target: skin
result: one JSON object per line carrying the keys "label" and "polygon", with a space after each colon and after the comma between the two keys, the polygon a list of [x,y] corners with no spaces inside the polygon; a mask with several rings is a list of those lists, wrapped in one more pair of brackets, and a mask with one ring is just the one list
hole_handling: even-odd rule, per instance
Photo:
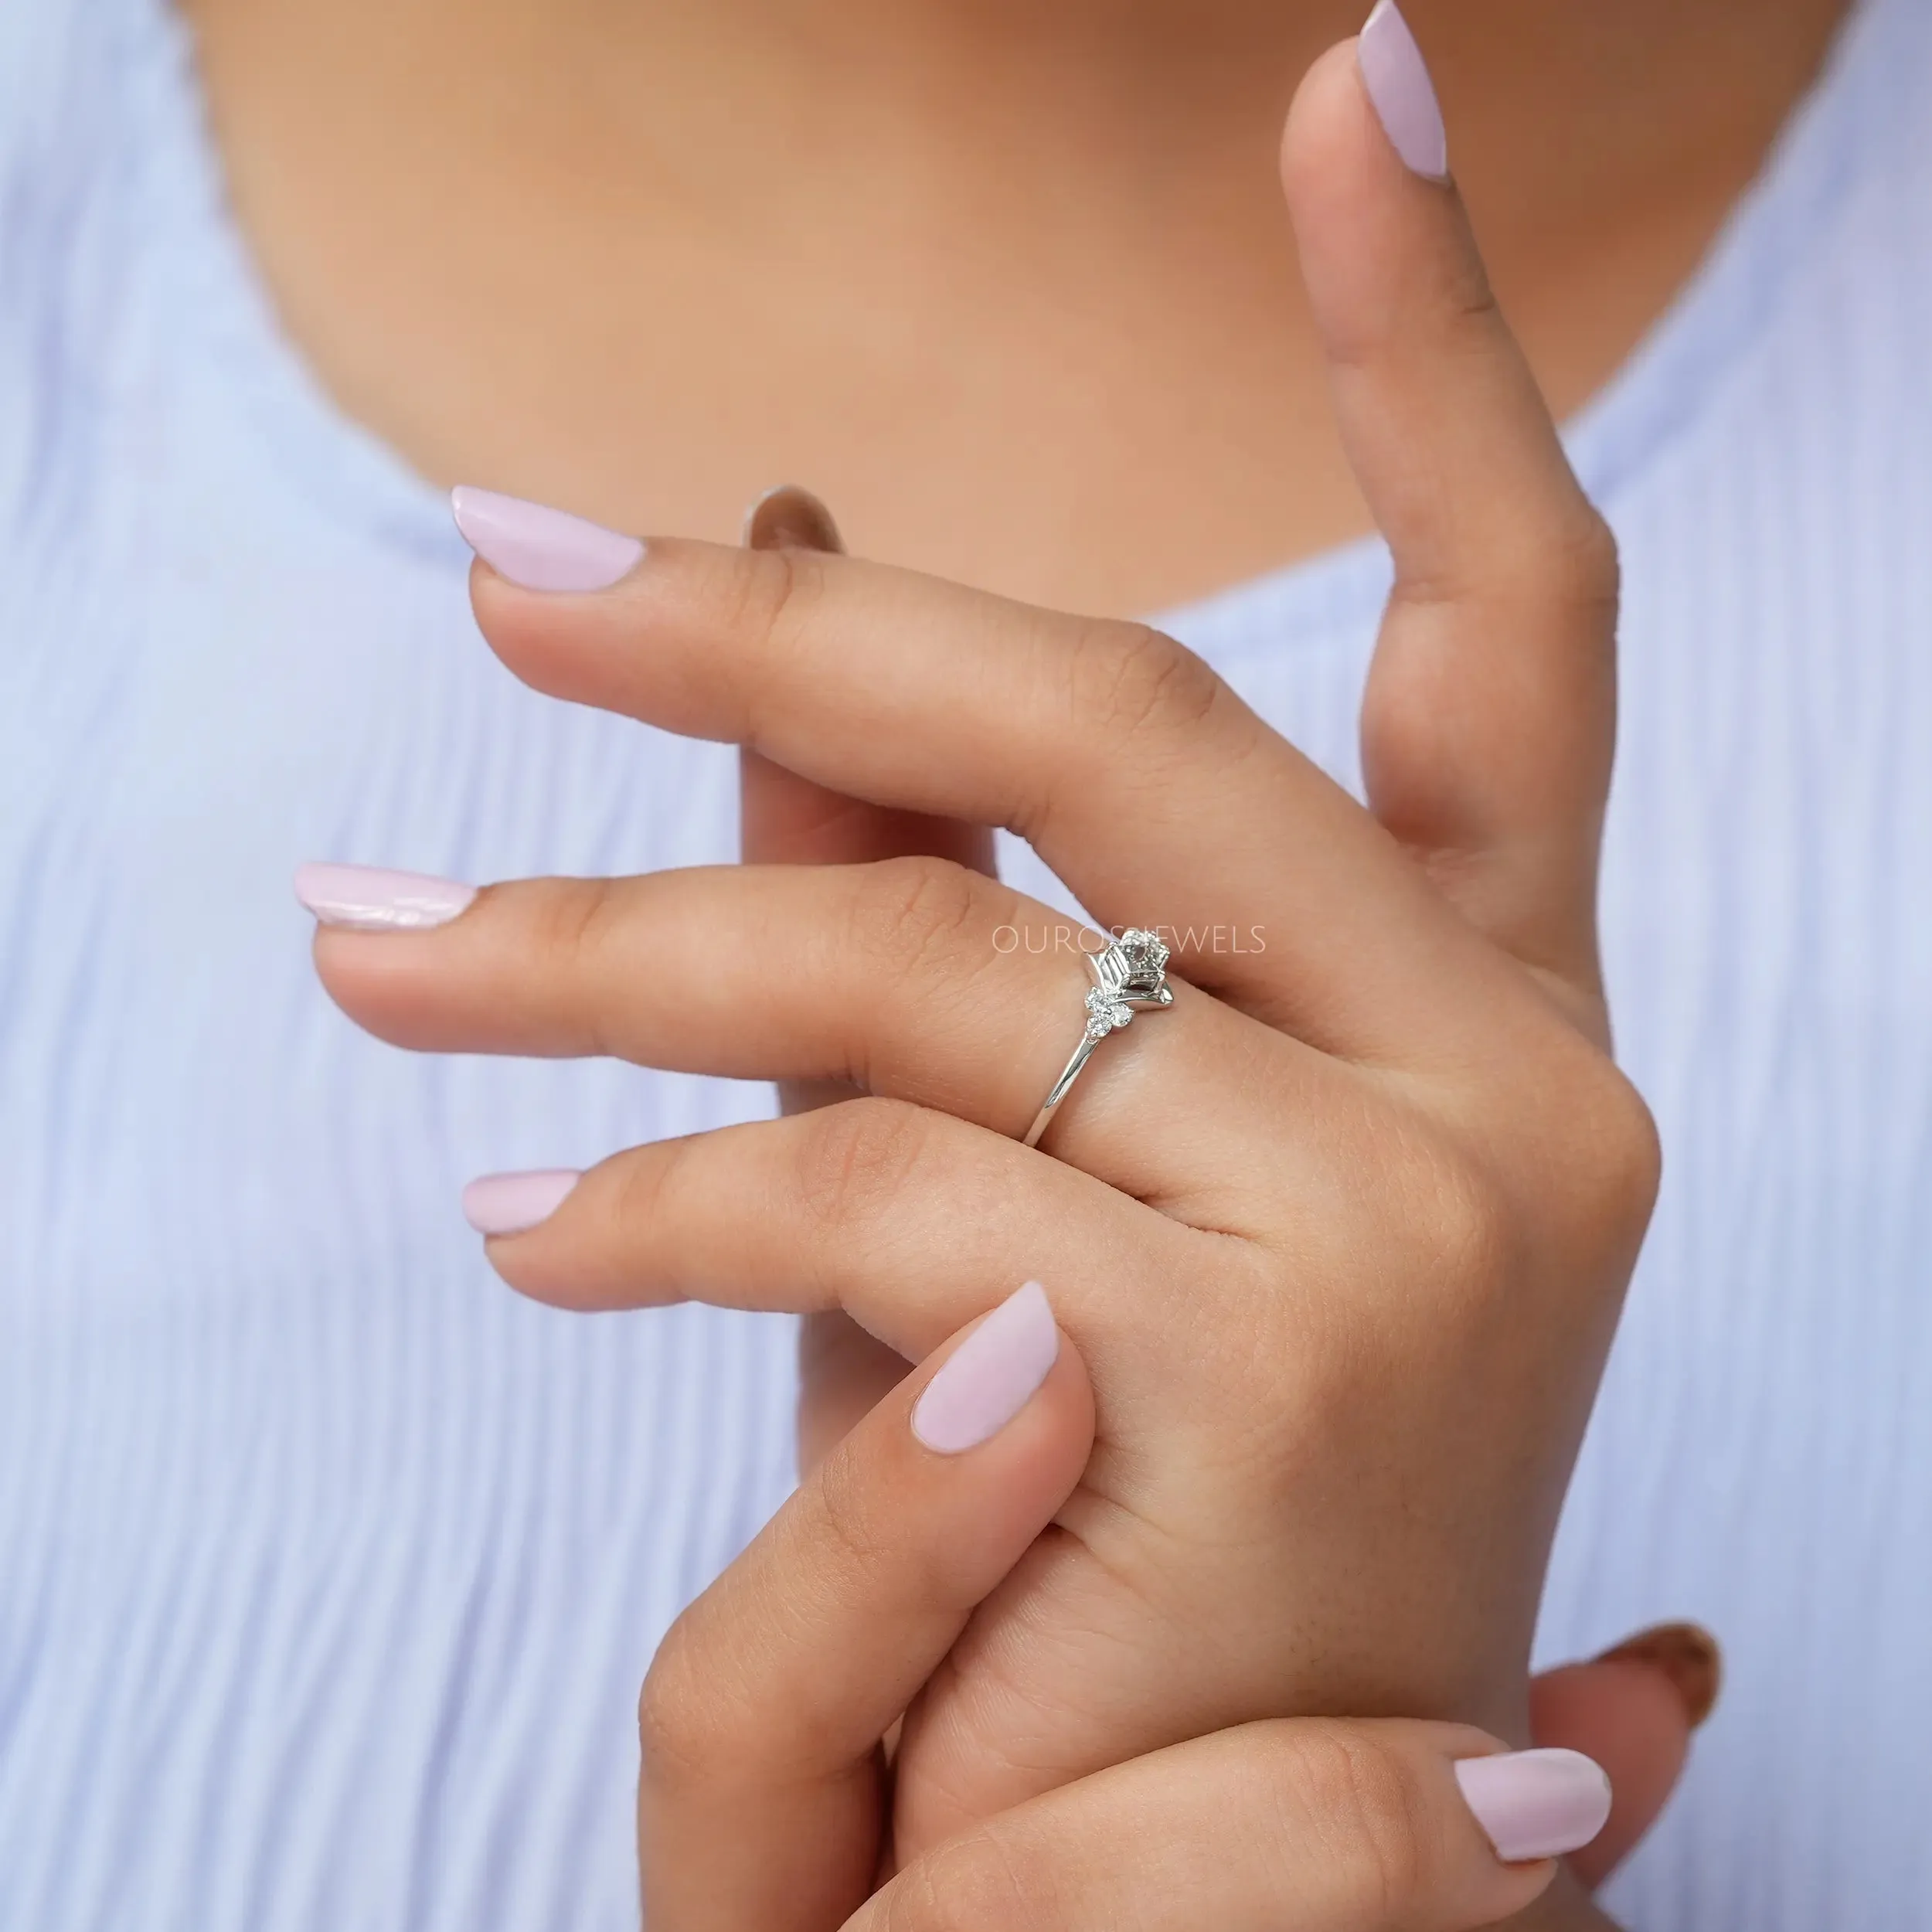
{"label": "skin", "polygon": [[[920,1359],[1013,1280],[1042,1274],[1093,1376],[1100,1427],[1080,1482],[949,1651],[907,1713],[895,1767],[892,1843],[902,1859],[1104,1767],[1270,1713],[1406,1713],[1526,1736],[1526,1651],[1556,1511],[1655,1189],[1656,1153],[1645,1112],[1609,1061],[1594,941],[1595,860],[1614,732],[1614,556],[1487,288],[1458,196],[1407,172],[1385,140],[1345,46],[1316,65],[1291,117],[1281,168],[1345,443],[1399,573],[1363,716],[1372,812],[1349,800],[1173,642],[1142,628],[1033,611],[929,579],[806,550],[733,550],[664,539],[610,593],[549,597],[478,569],[473,587],[482,628],[511,668],[542,690],[747,748],[832,797],[1024,833],[1103,919],[1158,903],[1175,922],[1267,933],[1266,952],[1185,950],[1174,1010],[1136,1029],[1056,1117],[1049,1155],[1013,1144],[1066,1051],[1064,1017],[1083,975],[1065,958],[1000,954],[996,934],[1056,917],[950,859],[499,886],[435,932],[321,932],[317,963],[345,1009],[383,1037],[430,1050],[620,1053],[648,1063],[750,1077],[850,1081],[869,1097],[794,1118],[621,1155],[588,1176],[548,1223],[492,1247],[498,1269],[525,1291],[576,1306],[638,1305],[690,1296],[753,1307],[844,1310],[885,1345]],[[657,1748],[703,1726],[709,1685],[679,1679],[651,1704]]]}
{"label": "skin", "polygon": [[[1386,391],[1345,338],[1363,308],[1338,236],[1363,209],[1288,169],[1310,287],[1304,303],[1253,160],[1273,136],[1281,77],[1352,19],[1323,9],[762,9],[754,25],[727,7],[465,10],[460,32],[436,3],[366,12],[206,0],[195,12],[237,207],[293,333],[345,405],[430,474],[504,486],[629,527],[728,527],[748,479],[804,470],[833,488],[870,549],[917,565],[1093,612],[1147,608],[1318,547],[1362,527],[1363,498],[1398,550],[1408,620],[1385,637],[1367,739],[1385,850],[1374,862],[1309,792],[1294,825],[1321,923],[1295,934],[1277,984],[1199,959],[1192,1056],[1122,1056],[1056,1128],[1063,1165],[1192,1235],[1272,1241],[1277,1265],[1338,1292],[1277,1332],[1246,1315],[1205,1331],[1221,1373],[1171,1390],[1172,1349],[1096,1301],[1068,1310],[1102,1397],[1095,1461],[1057,1526],[975,1621],[983,1692],[956,1658],[907,1736],[934,1765],[911,1849],[1040,1789],[1264,1706],[1472,1715],[1523,1735],[1522,1655],[1562,1481],[1647,1206],[1653,1156],[1639,1110],[1596,1050],[1604,1036],[1587,914],[1608,747],[1605,558],[1594,524],[1564,497],[1539,382],[1560,410],[1587,396],[1682,279],[1814,69],[1838,5],[1638,5],[1608,14],[1493,4],[1417,9],[1452,120],[1459,175],[1484,207],[1498,278],[1531,345],[1509,380],[1526,471],[1494,496],[1530,518],[1451,535],[1366,453],[1380,404],[1426,403],[1426,382]],[[753,830],[795,847],[948,852],[970,868],[976,836],[943,821],[1029,821],[1015,794],[883,774],[818,750],[835,735],[809,692],[754,719],[729,688],[668,692],[479,583],[479,614],[507,659],[539,686],[706,734],[743,738],[772,804]],[[573,929],[569,890],[518,937],[515,894],[486,894],[457,954],[325,934],[332,988],[377,1030],[417,1045],[582,1051],[635,1022],[546,946]],[[1046,1605],[1078,1629],[1121,1574],[1172,1581],[1144,1546],[1198,1521],[1202,1478],[1229,1475],[1230,1380],[1259,1415],[1283,1392],[1277,1376],[1243,1391],[1244,1362],[1303,1359],[1309,1370],[1286,1437],[1264,1438],[1183,1567],[1202,1586],[1228,1652],[1175,1682],[1161,1626],[1198,1627],[1202,1605],[1147,1590],[1152,1616],[1121,1627],[1162,1669],[1129,1672],[1043,1758],[1002,1738],[1001,1617],[1015,1628]],[[1372,1077],[1235,1111],[1236,1140],[1264,1160],[1137,1172],[1120,1123],[1135,1070],[1166,1107],[1202,1061],[1211,1009]],[[560,1299],[719,1294],[716,1255],[700,1265],[643,1253],[621,1225],[635,1173],[593,1183],[498,1264],[520,1286]],[[792,563],[740,581],[696,550],[658,548],[686,574],[684,639],[730,664],[733,640],[706,600],[841,585],[859,605],[917,615],[927,642],[999,627],[902,581],[849,579]],[[818,1281],[760,1281],[760,1305],[854,1308],[878,1338],[914,1356],[968,1311],[948,1284],[920,1309],[825,1268]],[[891,1047],[798,1012],[789,1042],[730,1070],[895,1090]],[[1567,636],[1487,717],[1452,698],[1482,634]],[[1024,910],[969,872],[902,867],[871,904],[942,901],[950,923]],[[1141,1222],[1095,1250],[1117,1291],[1212,1273]],[[1049,1049],[1010,1042],[1013,1091],[914,1092],[914,1102],[1010,1134]],[[1230,1212],[1260,1201],[1260,1168],[1298,1157],[1292,1129],[1319,1120],[1291,1228]],[[1449,1287],[1447,1313],[1416,1347],[1386,1352],[1400,1299],[1379,1305],[1349,1288]],[[1514,978],[1419,916],[1379,866],[1393,851]],[[1444,1511],[1440,1547],[1378,1570],[1378,1529]],[[1128,692],[1165,661],[1110,631],[1088,655]],[[1083,1226],[1073,1193],[1026,1195],[1029,1226]],[[789,1131],[821,1162],[861,1131],[823,1123]],[[543,1012],[503,996],[536,962],[550,971]],[[1294,1538],[1257,1551],[1253,1526],[1293,1505]],[[1324,1510],[1317,1444],[1355,1474]],[[967,737],[920,748],[962,770],[988,750]],[[601,641],[662,646],[664,611]],[[1321,1559],[1322,1580],[1298,1601],[1270,1594]],[[882,1359],[849,1359],[848,1412]],[[1471,1065],[1500,1058],[1510,1079],[1479,1093]],[[1058,1673],[1067,1658],[1047,1643],[1019,1672]],[[1324,386],[1335,380],[1343,435],[1321,427]],[[1510,1428],[1472,1429],[1470,1413],[1509,1416]],[[631,1041],[638,1057],[672,1063],[665,1047]]]}
{"label": "skin", "polygon": [[[1318,54],[1359,26],[1359,0],[188,0],[233,199],[293,337],[338,400],[435,481],[486,485],[576,509],[615,527],[735,539],[746,503],[772,484],[809,481],[865,553],[1052,607],[1125,616],[1152,611],[1366,530],[1369,521],[1328,416],[1323,355],[1285,235],[1271,159],[1293,87]],[[1621,0],[1615,7],[1522,0],[1417,0],[1409,12],[1444,97],[1454,167],[1478,216],[1495,283],[1553,408],[1567,415],[1608,377],[1689,272],[1821,60],[1845,0]]]}
{"label": "skin", "polygon": [[[1550,1862],[1507,1866],[1492,1854],[1446,1774],[1454,1760],[1503,1748],[1479,1733],[1396,1720],[1257,1722],[1144,1759],[987,1821],[923,1858],[903,1859],[889,1837],[893,1768],[886,1743],[908,1702],[1076,1484],[1092,1446],[1094,1400],[1083,1363],[1064,1337],[1051,1372],[1014,1418],[985,1443],[954,1457],[930,1453],[910,1426],[917,1398],[952,1350],[946,1345],[851,1430],[746,1553],[673,1628],[645,1688],[640,1828],[647,1923],[692,1932],[825,1932],[997,1927],[1001,1932],[1253,1926],[1256,1932],[1355,1932],[1492,1923],[1539,1898],[1557,1874]],[[1588,1859],[1600,1873],[1634,1841],[1666,1794],[1681,1750],[1685,1706],[1646,1713],[1641,1691],[1665,1681],[1641,1666],[1605,1662],[1543,1679],[1543,1743],[1596,1744],[1622,1796]],[[1583,1705],[1614,1699],[1620,1725],[1591,1724]]]}

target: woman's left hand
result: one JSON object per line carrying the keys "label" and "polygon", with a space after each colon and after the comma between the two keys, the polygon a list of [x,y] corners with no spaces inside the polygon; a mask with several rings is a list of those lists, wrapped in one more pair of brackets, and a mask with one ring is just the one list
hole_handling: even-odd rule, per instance
{"label": "woman's left hand", "polygon": [[913,1361],[1029,1277],[1043,1281],[1095,1377],[1100,1434],[1087,1475],[957,1648],[910,1723],[900,1763],[900,1842],[912,1848],[1100,1767],[1264,1713],[1426,1714],[1524,1736],[1523,1683],[1549,1538],[1653,1193],[1657,1153],[1646,1112],[1609,1061],[1593,918],[1596,858],[1614,735],[1614,557],[1487,287],[1454,188],[1408,173],[1382,135],[1346,48],[1317,66],[1290,122],[1285,177],[1346,440],[1398,569],[1362,723],[1372,810],[1352,801],[1177,643],[1145,627],[1060,616],[846,558],[623,539],[506,499],[468,498],[478,616],[505,662],[535,687],[690,735],[741,743],[800,777],[875,806],[1019,831],[1103,922],[1161,926],[1176,940],[1177,999],[1102,1046],[1037,1152],[1019,1144],[1086,1021],[1082,962],[1005,940],[1061,927],[1060,914],[951,861],[699,870],[620,882],[529,881],[468,895],[330,872],[311,877],[320,971],[345,1009],[383,1037],[423,1049],[618,1056],[740,1079],[849,1080],[867,1097],[804,1115],[621,1153],[562,1192],[512,1179],[474,1197],[498,1269],[522,1291],[570,1306],[638,1306],[692,1298],[755,1308],[843,1311]]}
{"label": "woman's left hand", "polygon": [[[1589,1848],[1602,1869],[1641,1833],[1668,1788],[1681,1742],[1682,1712],[1648,1726],[1617,1666],[1579,1666],[1568,1672],[1570,1726],[1519,1756],[1470,1729],[1404,1720],[1257,1722],[1151,1754],[992,1817],[907,1863],[893,1835],[886,1736],[985,1597],[1020,1557],[1078,1479],[1091,1442],[1093,1410],[1083,1366],[1032,1288],[936,1355],[855,1425],[743,1556],[680,1618],[658,1654],[641,1702],[640,1845],[646,1923],[662,1932],[1452,1932],[1512,1917],[1546,1893],[1556,1854]],[[1573,1888],[1537,1913],[1539,1925],[1580,1929],[1606,1923]],[[1646,1794],[1611,1811],[1592,1747],[1612,1775]],[[1590,1725],[1587,1685],[1618,1701],[1626,1721]],[[927,1441],[937,1412],[951,1442],[969,1413],[974,1440],[942,1454]]]}

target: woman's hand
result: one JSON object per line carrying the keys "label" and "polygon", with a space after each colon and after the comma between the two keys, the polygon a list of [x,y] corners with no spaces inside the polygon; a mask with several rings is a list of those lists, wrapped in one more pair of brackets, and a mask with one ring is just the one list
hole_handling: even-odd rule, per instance
{"label": "woman's hand", "polygon": [[1178,1000],[1103,1045],[1038,1152],[1018,1144],[1080,1032],[1086,973],[1070,954],[1002,950],[1009,932],[1051,932],[1060,916],[950,859],[697,871],[623,882],[530,881],[470,894],[327,870],[309,878],[321,972],[344,1009],[383,1037],[426,1049],[620,1055],[651,1065],[746,1078],[849,1082],[866,1097],[804,1115],[622,1153],[583,1177],[497,1179],[471,1195],[498,1270],[524,1291],[570,1306],[638,1306],[687,1298],[805,1313],[838,1309],[913,1361],[1029,1277],[1043,1279],[1094,1376],[1100,1434],[1085,1476],[966,1634],[912,1718],[900,1754],[899,1844],[912,1849],[1086,1773],[1263,1713],[1406,1713],[1467,1719],[1521,1739],[1526,1662],[1550,1533],[1654,1189],[1656,1154],[1647,1114],[1608,1060],[1593,923],[1596,852],[1613,741],[1614,560],[1486,287],[1454,189],[1409,173],[1383,135],[1346,48],[1317,66],[1290,121],[1284,174],[1346,440],[1398,570],[1362,725],[1372,811],[1349,799],[1178,644],[1142,627],[1058,616],[842,557],[625,539],[505,498],[466,498],[479,621],[506,663],[539,689],[750,749],[801,779],[875,807],[1021,832],[1103,923],[1160,924],[1177,938]]}
{"label": "woman's hand", "polygon": [[[1029,1546],[1077,1480],[1089,1449],[1093,1416],[1085,1374],[1038,1289],[1028,1289],[937,1355],[855,1427],[742,1558],[679,1622],[659,1651],[641,1699],[641,1852],[647,1923],[658,1932],[1376,1932],[1486,1926],[1530,1906],[1554,1876],[1549,1858],[1594,1840],[1607,1811],[1604,1774],[1573,1750],[1509,1754],[1478,1731],[1403,1720],[1258,1722],[1151,1754],[988,1818],[905,1863],[889,1829],[889,1766],[882,1741],[985,1596]],[[1670,1752],[1667,1728],[1645,1744],[1624,1726],[1619,1741],[1641,1784],[1643,1756]],[[1614,1825],[1625,1847],[1649,1821],[1626,1809]],[[1602,1924],[1580,1900],[1549,1924]],[[1567,1672],[1573,1694],[1601,1668]]]}

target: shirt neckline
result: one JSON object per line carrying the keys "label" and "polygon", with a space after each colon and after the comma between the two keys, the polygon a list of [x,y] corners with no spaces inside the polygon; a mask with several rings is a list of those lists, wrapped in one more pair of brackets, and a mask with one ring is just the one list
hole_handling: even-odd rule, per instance
{"label": "shirt neckline", "polygon": [[[132,0],[134,40],[126,68],[134,124],[148,131],[145,232],[163,287],[162,326],[175,331],[164,350],[216,354],[281,472],[338,527],[424,563],[456,563],[465,554],[441,495],[379,438],[342,412],[284,331],[228,202],[220,159],[207,123],[190,30],[166,0]],[[1809,240],[1828,222],[1871,149],[1849,104],[1863,94],[1858,78],[1889,59],[1891,34],[1911,0],[1854,0],[1818,78],[1786,123],[1756,179],[1729,214],[1701,264],[1600,392],[1564,426],[1564,440],[1587,490],[1606,507],[1699,418],[1747,344],[1769,328]],[[1175,606],[1160,619],[1218,658],[1359,631],[1386,597],[1389,576],[1386,547],[1372,534]]]}

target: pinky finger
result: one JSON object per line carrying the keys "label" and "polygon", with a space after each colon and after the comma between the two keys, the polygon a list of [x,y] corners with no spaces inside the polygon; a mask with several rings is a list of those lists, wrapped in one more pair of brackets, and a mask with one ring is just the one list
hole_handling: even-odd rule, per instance
{"label": "pinky finger", "polygon": [[1182,1274],[1180,1251],[1196,1237],[1157,1210],[1126,1199],[1091,1176],[953,1117],[896,1101],[862,1097],[783,1119],[749,1124],[625,1151],[583,1175],[497,1175],[471,1185],[465,1211],[488,1237],[491,1263],[512,1287],[538,1301],[580,1309],[635,1308],[688,1300],[762,1311],[811,1314],[842,1308],[880,1340],[913,1361],[990,1305],[997,1284],[1035,1277],[1050,1281],[1077,1335],[1086,1328],[1097,1256],[1133,1258],[1119,1264]]}

